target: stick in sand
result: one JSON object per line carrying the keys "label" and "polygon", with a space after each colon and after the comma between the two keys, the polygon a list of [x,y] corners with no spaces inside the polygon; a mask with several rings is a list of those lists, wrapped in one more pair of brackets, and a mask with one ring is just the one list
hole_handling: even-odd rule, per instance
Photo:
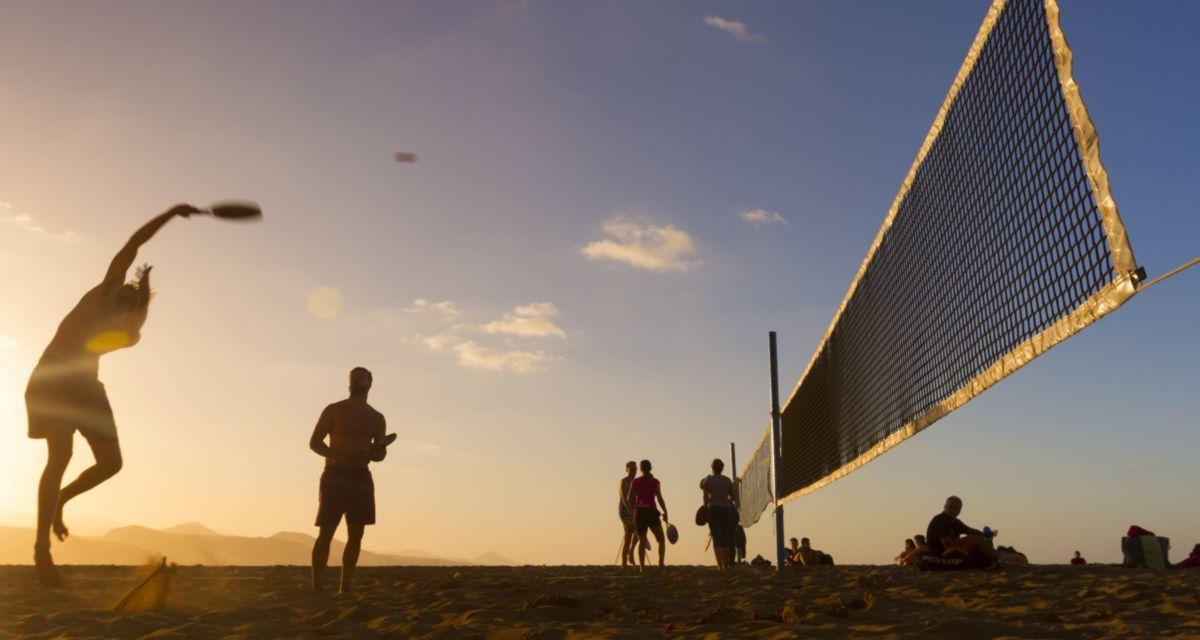
{"label": "stick in sand", "polygon": [[113,607],[113,611],[123,611],[131,599],[155,577],[166,570],[167,564],[167,560],[164,555],[158,568],[157,568],[140,583],[127,593],[124,598]]}

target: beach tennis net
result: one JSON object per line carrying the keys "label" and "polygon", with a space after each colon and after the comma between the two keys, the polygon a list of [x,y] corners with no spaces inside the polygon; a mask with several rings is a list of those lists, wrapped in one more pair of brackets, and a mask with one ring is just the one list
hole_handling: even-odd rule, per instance
{"label": "beach tennis net", "polygon": [[[1136,292],[1140,278],[1098,154],[1095,131],[1071,75],[1072,54],[1058,25],[1058,8],[1054,0],[998,0],[992,4],[976,38],[867,255],[822,340],[783,409],[779,490],[783,501],[811,492],[849,473],[938,420],[1053,346],[1124,303]],[[751,502],[749,477],[761,473],[753,461],[747,469],[741,517],[746,523],[762,501],[758,493]]]}
{"label": "beach tennis net", "polygon": [[771,464],[772,452],[770,440],[770,432],[769,427],[738,478],[737,489],[739,523],[745,528],[757,523],[765,510],[774,500],[771,484]]}

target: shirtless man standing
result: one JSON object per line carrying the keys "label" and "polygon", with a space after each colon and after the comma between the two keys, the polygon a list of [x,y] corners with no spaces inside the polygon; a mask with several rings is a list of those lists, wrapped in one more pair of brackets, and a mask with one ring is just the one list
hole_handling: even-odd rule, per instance
{"label": "shirtless man standing", "polygon": [[[170,220],[204,212],[190,205],[178,204],[140,227],[112,260],[101,282],[87,291],[62,321],[31,375],[25,395],[29,437],[46,440],[49,456],[38,487],[38,509],[34,559],[39,580],[48,587],[59,586],[60,580],[50,553],[50,531],[61,541],[70,534],[62,518],[66,503],[114,476],[122,468],[122,457],[114,418],[104,385],[99,380],[99,362],[102,355],[138,344],[151,297],[149,264],[138,268],[133,279],[126,282],[127,273],[133,265],[140,247],[146,243]],[[65,487],[60,484],[73,452],[73,438],[76,430],[85,438],[96,462]]]}
{"label": "shirtless man standing", "polygon": [[382,461],[386,455],[385,447],[376,445],[386,434],[385,417],[366,402],[373,380],[371,372],[362,367],[355,367],[349,374],[349,398],[327,406],[322,413],[310,439],[310,449],[325,458],[325,469],[321,476],[319,506],[315,524],[320,530],[312,551],[312,588],[320,592],[333,536],[343,516],[346,520],[348,537],[342,560],[339,593],[349,592],[359,554],[365,526],[375,523],[374,485],[368,465],[371,461]]}

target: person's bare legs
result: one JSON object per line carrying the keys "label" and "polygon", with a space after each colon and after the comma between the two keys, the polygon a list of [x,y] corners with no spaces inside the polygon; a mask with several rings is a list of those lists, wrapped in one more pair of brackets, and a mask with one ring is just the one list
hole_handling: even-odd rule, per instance
{"label": "person's bare legs", "polygon": [[34,551],[34,561],[39,580],[47,587],[59,586],[60,581],[50,553],[50,531],[52,522],[58,509],[61,481],[72,455],[74,429],[64,426],[48,431],[46,439],[48,450],[47,462],[39,483],[38,492],[38,512]]}
{"label": "person's bare legs", "polygon": [[[658,545],[658,558],[659,556],[658,566],[665,566],[665,550],[666,546],[665,542],[665,538],[661,524],[655,524],[650,527],[650,531],[653,532]],[[644,552],[643,554],[643,561],[644,559]]]}
{"label": "person's bare legs", "polygon": [[118,440],[104,441],[87,439],[96,462],[83,472],[72,482],[60,490],[52,526],[55,536],[61,541],[70,534],[63,521],[63,510],[66,503],[75,497],[94,488],[120,471],[123,463]]}
{"label": "person's bare legs", "polygon": [[639,531],[637,532],[638,542],[638,559],[639,569],[644,569],[645,563],[646,547],[648,543],[646,532]]}
{"label": "person's bare legs", "polygon": [[623,535],[623,543],[621,555],[623,567],[634,563],[633,551],[634,541],[636,538],[636,531],[625,531]]}
{"label": "person's bare legs", "polygon": [[337,524],[329,525],[324,525],[320,527],[318,536],[314,542],[311,559],[312,565],[312,587],[314,591],[322,591],[323,576],[328,562],[328,557],[332,540],[337,528]]}
{"label": "person's bare legs", "polygon": [[360,524],[354,525],[347,523],[348,539],[344,549],[340,578],[339,593],[344,594],[350,592],[352,582],[360,552],[365,526]]}

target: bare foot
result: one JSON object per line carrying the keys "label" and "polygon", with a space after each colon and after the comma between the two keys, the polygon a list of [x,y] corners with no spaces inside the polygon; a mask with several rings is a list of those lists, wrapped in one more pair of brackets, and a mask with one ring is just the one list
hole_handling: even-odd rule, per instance
{"label": "bare foot", "polygon": [[44,549],[35,548],[35,553],[34,557],[35,565],[35,569],[39,580],[43,586],[52,588],[61,586],[61,581],[48,548]]}
{"label": "bare foot", "polygon": [[60,542],[65,540],[69,535],[69,531],[63,521],[62,510],[60,507],[56,512],[51,527],[54,534]]}

